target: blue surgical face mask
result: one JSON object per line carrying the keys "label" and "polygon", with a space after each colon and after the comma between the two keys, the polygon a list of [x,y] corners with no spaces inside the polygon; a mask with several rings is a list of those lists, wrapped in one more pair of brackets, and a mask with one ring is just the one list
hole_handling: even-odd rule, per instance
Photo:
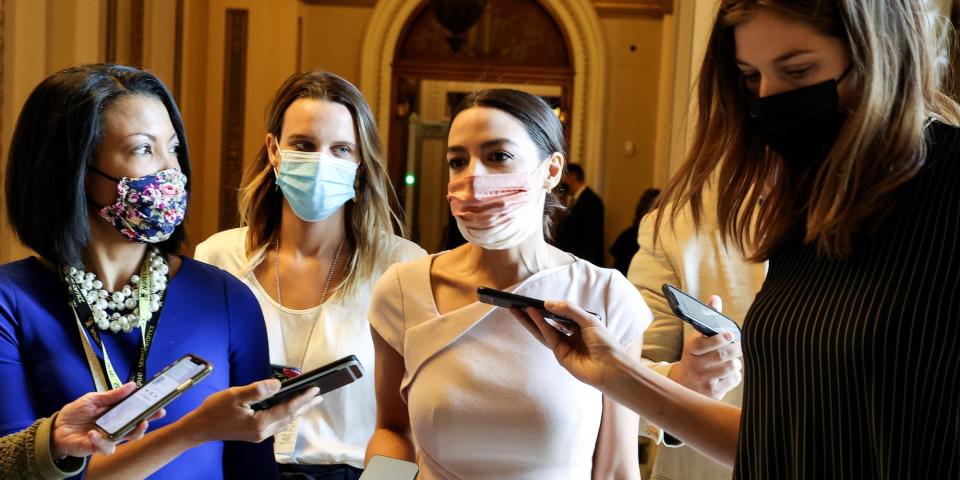
{"label": "blue surgical face mask", "polygon": [[358,165],[351,161],[341,159],[324,152],[303,152],[291,150],[280,150],[278,143],[277,147],[280,155],[279,171],[275,168],[276,182],[296,215],[304,221],[314,222],[326,219],[355,196],[354,184]]}

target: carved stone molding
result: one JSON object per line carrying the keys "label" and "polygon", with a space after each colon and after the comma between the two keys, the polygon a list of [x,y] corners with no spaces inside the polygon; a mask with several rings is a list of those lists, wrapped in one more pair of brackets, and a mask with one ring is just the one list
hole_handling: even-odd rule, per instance
{"label": "carved stone molding", "polygon": [[653,16],[660,16],[672,13],[674,0],[592,0],[595,7],[599,15],[630,15]]}
{"label": "carved stone molding", "polygon": [[223,80],[221,146],[219,220],[219,231],[238,226],[238,215],[237,194],[241,180],[243,168],[243,149],[247,60],[249,13],[246,9],[227,9],[226,14]]}
{"label": "carved stone molding", "polygon": [[176,0],[175,13],[175,23],[174,58],[173,93],[174,97],[178,104],[181,102],[181,94],[183,70],[183,46],[184,24],[184,0]]}
{"label": "carved stone molding", "polygon": [[371,7],[375,5],[377,0],[300,0],[302,3],[310,5],[344,6],[367,7]]}
{"label": "carved stone molding", "polygon": [[107,0],[106,13],[106,18],[105,61],[108,63],[115,63],[117,59],[116,45],[117,39],[117,18],[118,0]]}
{"label": "carved stone molding", "polygon": [[427,3],[410,19],[398,46],[396,55],[398,60],[427,61],[442,63],[460,63],[470,65],[485,64],[539,67],[570,67],[570,58],[563,30],[547,9],[536,0],[488,0],[483,13],[474,26],[465,33],[464,43],[459,51],[454,52],[447,41],[451,33],[438,21],[432,8]]}
{"label": "carved stone molding", "polygon": [[139,68],[143,68],[144,64],[144,35],[145,13],[145,0],[133,0],[131,6],[130,52],[130,65]]}
{"label": "carved stone molding", "polygon": [[[145,0],[132,0],[124,4],[129,6],[129,16],[126,20],[119,18],[121,0],[106,0],[105,17],[106,23],[104,49],[104,60],[109,63],[121,63],[139,68],[143,68],[144,50],[144,32],[146,8]],[[118,44],[121,40],[121,26],[118,21],[126,25],[129,20],[129,29],[123,30],[127,38],[129,50],[126,57],[120,58],[118,51]]]}
{"label": "carved stone molding", "polygon": [[[565,32],[574,69],[571,143],[569,151],[570,160],[583,162],[588,177],[600,180],[604,154],[604,121],[587,121],[587,119],[605,119],[606,92],[608,81],[608,56],[605,37],[594,5],[588,0],[539,0]],[[363,44],[360,87],[373,108],[384,138],[389,137],[394,54],[406,23],[417,11],[422,2],[407,0],[380,0],[374,9]],[[602,193],[602,184],[593,185]]]}

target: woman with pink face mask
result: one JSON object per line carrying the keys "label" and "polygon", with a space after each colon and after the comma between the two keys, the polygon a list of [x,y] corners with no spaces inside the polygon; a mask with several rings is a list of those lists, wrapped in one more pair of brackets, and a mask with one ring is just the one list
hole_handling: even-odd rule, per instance
{"label": "woman with pink face mask", "polygon": [[596,313],[614,333],[620,345],[639,357],[642,333],[652,316],[635,288],[617,271],[599,268],[547,244],[551,211],[559,205],[549,192],[559,182],[564,160],[562,126],[547,103],[538,97],[516,90],[498,89],[478,92],[467,97],[453,115],[448,141],[449,186],[447,196],[459,230],[468,241],[467,245],[389,268],[374,289],[369,317],[376,351],[377,428],[367,448],[367,459],[376,454],[418,461],[423,478],[543,479],[640,478],[636,457],[637,416],[583,384],[557,365],[551,353],[523,330],[507,310],[477,302],[476,287],[485,286],[537,298],[564,298],[581,303]]}

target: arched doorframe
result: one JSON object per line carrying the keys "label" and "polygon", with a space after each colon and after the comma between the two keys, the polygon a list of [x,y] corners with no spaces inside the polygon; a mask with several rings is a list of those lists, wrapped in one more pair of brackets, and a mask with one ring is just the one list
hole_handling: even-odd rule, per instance
{"label": "arched doorframe", "polygon": [[[608,65],[606,43],[595,9],[588,0],[538,0],[552,14],[567,36],[572,55],[574,69],[571,143],[568,154],[569,160],[583,165],[592,187],[603,193],[602,168],[604,161],[604,123],[606,119],[606,94],[608,82]],[[392,71],[392,63],[401,32],[421,2],[406,0],[378,0],[363,41],[360,86],[362,91],[370,103],[384,139],[389,138]]]}

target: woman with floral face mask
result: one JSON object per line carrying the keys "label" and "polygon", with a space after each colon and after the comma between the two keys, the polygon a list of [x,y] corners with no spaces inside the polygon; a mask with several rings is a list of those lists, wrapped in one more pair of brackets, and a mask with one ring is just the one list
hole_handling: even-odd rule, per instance
{"label": "woman with floral face mask", "polygon": [[480,91],[467,97],[453,115],[447,149],[450,178],[447,197],[459,228],[469,244],[388,269],[374,290],[370,313],[377,356],[378,427],[367,449],[367,457],[378,454],[418,461],[424,478],[540,479],[640,478],[636,457],[638,418],[558,367],[550,351],[539,346],[511,317],[509,311],[477,302],[477,287],[486,286],[532,297],[564,297],[590,306],[614,332],[618,343],[638,356],[641,334],[652,317],[637,290],[617,271],[599,268],[547,244],[550,214],[558,203],[549,192],[558,183],[564,162],[562,126],[546,102],[535,96],[512,89]]}
{"label": "woman with floral face mask", "polygon": [[88,391],[115,389],[130,381],[141,385],[184,354],[193,353],[213,363],[214,370],[205,380],[166,407],[167,417],[153,422],[144,438],[121,445],[113,456],[93,455],[85,473],[92,478],[276,478],[270,436],[320,400],[315,389],[273,409],[255,412],[248,405],[273,394],[280,384],[269,377],[266,337],[256,300],[241,282],[219,270],[176,254],[182,241],[191,169],[180,114],[168,90],[152,73],[116,65],[91,65],[66,69],[44,80],[26,100],[10,146],[6,188],[8,216],[20,240],[39,255],[0,266],[0,399],[0,435],[28,427],[36,417],[47,416]]}
{"label": "woman with floral face mask", "polygon": [[278,374],[287,367],[308,371],[347,355],[356,355],[369,373],[348,387],[326,394],[323,402],[276,437],[275,452],[283,477],[346,480],[357,479],[364,465],[363,451],[374,429],[376,410],[373,378],[374,352],[367,316],[371,287],[390,264],[422,256],[426,253],[413,243],[392,234],[392,216],[389,201],[394,196],[383,163],[381,145],[370,108],[358,90],[346,80],[324,71],[294,73],[278,91],[270,104],[265,145],[247,171],[239,202],[243,227],[218,233],[197,247],[196,257],[236,274],[255,294],[263,311],[270,345],[270,357]]}

